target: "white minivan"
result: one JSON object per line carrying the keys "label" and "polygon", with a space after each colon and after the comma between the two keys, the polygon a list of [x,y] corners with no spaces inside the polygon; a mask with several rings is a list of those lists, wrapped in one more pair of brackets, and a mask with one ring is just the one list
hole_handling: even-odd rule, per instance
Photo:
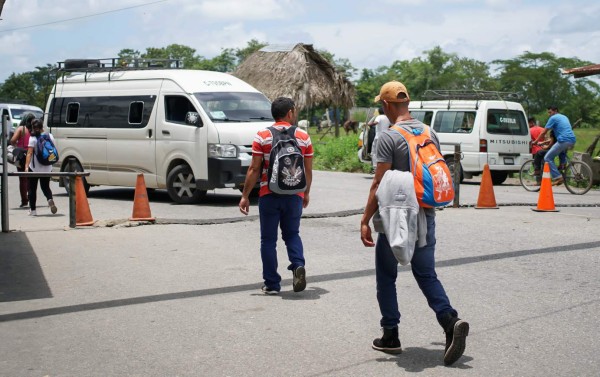
{"label": "white minivan", "polygon": [[23,115],[26,113],[33,113],[37,119],[41,119],[44,114],[42,109],[38,107],[19,102],[20,103],[0,103],[0,113],[3,120],[5,116],[8,116],[9,130],[10,130],[12,126],[12,130],[19,126]]}
{"label": "white minivan", "polygon": [[438,90],[425,93],[423,97],[428,100],[410,102],[409,107],[411,115],[434,129],[440,141],[441,151],[452,170],[454,165],[454,144],[459,144],[461,151],[461,181],[482,173],[485,163],[489,165],[493,183],[497,185],[505,181],[509,173],[518,172],[523,162],[531,158],[530,147],[531,140],[525,111],[520,103],[513,101],[515,96],[509,93],[470,91],[456,91]]}
{"label": "white minivan", "polygon": [[[270,102],[262,93],[243,81],[228,74],[208,71],[146,67],[115,64],[92,60],[68,60],[59,66],[66,74],[58,79],[48,101],[45,124],[55,137],[60,158],[54,170],[66,171],[73,170],[90,172],[84,186],[105,185],[135,187],[137,174],[143,173],[147,188],[166,189],[173,201],[184,204],[198,201],[209,190],[220,188],[241,189],[251,158],[251,145],[257,131],[272,124]],[[62,180],[61,185],[68,185],[68,180]]]}

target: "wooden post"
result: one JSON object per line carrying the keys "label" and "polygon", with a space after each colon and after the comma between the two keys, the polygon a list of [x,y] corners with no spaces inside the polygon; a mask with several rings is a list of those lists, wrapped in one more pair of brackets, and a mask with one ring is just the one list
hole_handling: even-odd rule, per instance
{"label": "wooden post", "polygon": [[[69,228],[76,228],[76,196],[75,184],[76,178],[74,175],[68,177],[69,181]],[[75,163],[74,159],[69,159],[69,171],[74,173],[75,169]]]}
{"label": "wooden post", "polygon": [[461,149],[460,144],[455,144],[454,149],[454,165],[453,180],[455,195],[453,202],[453,208],[459,208],[460,204],[459,205],[460,199],[460,187],[461,167],[460,163],[461,159]]}

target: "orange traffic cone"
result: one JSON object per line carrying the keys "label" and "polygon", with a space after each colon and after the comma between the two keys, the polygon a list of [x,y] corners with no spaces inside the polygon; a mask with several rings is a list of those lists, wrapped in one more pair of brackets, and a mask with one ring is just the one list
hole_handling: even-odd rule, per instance
{"label": "orange traffic cone", "polygon": [[540,212],[559,212],[555,208],[552,189],[552,183],[549,164],[546,162],[544,165],[540,191],[539,195],[538,200],[537,208],[532,208],[532,210]]}
{"label": "orange traffic cone", "polygon": [[91,214],[82,179],[79,175],[75,178],[76,200],[76,226],[89,226],[95,224]]}
{"label": "orange traffic cone", "polygon": [[475,207],[477,209],[483,209],[488,208],[493,209],[497,209],[499,208],[496,203],[495,198],[489,165],[485,164],[482,176],[477,204]]}
{"label": "orange traffic cone", "polygon": [[134,203],[132,215],[129,220],[136,221],[155,221],[155,218],[151,216],[151,214],[144,177],[143,174],[138,174],[136,184],[135,194],[134,199]]}

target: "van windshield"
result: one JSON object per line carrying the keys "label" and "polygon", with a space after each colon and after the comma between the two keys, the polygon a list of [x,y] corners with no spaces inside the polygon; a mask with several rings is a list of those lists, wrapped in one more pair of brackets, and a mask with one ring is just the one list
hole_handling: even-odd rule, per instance
{"label": "van windshield", "polygon": [[38,110],[31,110],[21,109],[11,108],[10,111],[11,111],[11,115],[13,120],[21,120],[24,113],[33,113],[37,119],[41,119],[44,113]]}
{"label": "van windshield", "polygon": [[210,93],[196,93],[194,94],[204,110],[213,122],[243,122],[272,121],[271,110],[271,105],[268,99],[262,93],[234,92],[214,92]]}

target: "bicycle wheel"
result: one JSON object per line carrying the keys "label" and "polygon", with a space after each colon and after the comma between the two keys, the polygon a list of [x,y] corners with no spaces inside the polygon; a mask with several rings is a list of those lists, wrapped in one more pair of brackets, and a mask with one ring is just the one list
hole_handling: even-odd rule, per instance
{"label": "bicycle wheel", "polygon": [[592,186],[592,172],[590,167],[586,163],[579,161],[570,161],[563,173],[564,183],[567,190],[573,194],[582,195],[588,192]]}
{"label": "bicycle wheel", "polygon": [[527,191],[534,192],[541,190],[539,184],[541,177],[534,174],[534,163],[533,165],[534,159],[526,160],[521,167],[519,175],[520,183]]}

